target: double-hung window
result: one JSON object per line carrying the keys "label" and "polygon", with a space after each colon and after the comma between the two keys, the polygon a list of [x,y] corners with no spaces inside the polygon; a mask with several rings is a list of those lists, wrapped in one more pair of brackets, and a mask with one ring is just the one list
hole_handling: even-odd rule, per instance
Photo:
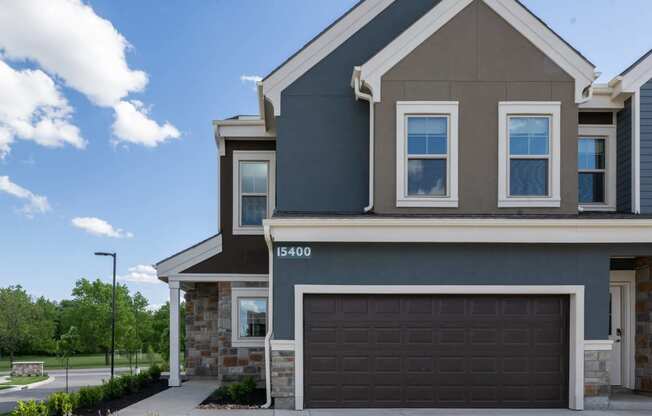
{"label": "double-hung window", "polygon": [[267,330],[267,322],[268,288],[233,288],[231,293],[232,297],[231,302],[232,308],[231,312],[232,316],[232,345],[235,347],[255,347],[263,345]]}
{"label": "double-hung window", "polygon": [[499,207],[560,207],[560,104],[531,102],[511,103],[499,104]]}
{"label": "double-hung window", "polygon": [[593,126],[581,125],[579,129],[578,148],[578,198],[581,209],[587,211],[608,211],[616,209],[616,151],[615,146],[616,130],[615,126]]}
{"label": "double-hung window", "polygon": [[457,154],[458,144],[458,102],[397,102],[397,207],[458,207],[458,158]]}
{"label": "double-hung window", "polygon": [[262,234],[263,230],[262,223],[263,219],[270,217],[274,209],[275,155],[274,151],[233,151],[233,234]]}

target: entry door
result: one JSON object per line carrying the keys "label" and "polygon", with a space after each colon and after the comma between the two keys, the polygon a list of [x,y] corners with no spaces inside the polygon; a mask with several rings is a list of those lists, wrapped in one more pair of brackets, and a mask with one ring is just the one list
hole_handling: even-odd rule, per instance
{"label": "entry door", "polygon": [[623,385],[622,374],[623,363],[622,348],[623,324],[622,303],[622,286],[610,286],[610,318],[609,337],[614,343],[610,363],[610,376],[612,385]]}

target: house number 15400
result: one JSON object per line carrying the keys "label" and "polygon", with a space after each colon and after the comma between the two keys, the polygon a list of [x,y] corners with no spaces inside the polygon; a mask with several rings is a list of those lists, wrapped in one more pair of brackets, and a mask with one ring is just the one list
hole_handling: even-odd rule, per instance
{"label": "house number 15400", "polygon": [[291,246],[289,247],[285,246],[277,247],[277,257],[282,258],[296,259],[303,258],[310,258],[312,251],[311,247],[305,246]]}

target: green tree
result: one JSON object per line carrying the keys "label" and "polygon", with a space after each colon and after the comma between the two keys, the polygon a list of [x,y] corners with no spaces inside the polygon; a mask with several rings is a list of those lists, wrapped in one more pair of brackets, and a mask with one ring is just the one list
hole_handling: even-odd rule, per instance
{"label": "green tree", "polygon": [[69,359],[73,354],[79,350],[79,334],[76,327],[71,326],[66,333],[62,334],[60,338],[56,343],[56,349],[57,355],[66,369],[66,392],[68,392],[68,379]]}
{"label": "green tree", "polygon": [[25,290],[20,286],[11,286],[7,288],[0,288],[0,324],[0,351],[10,356],[10,361],[13,362],[15,354],[20,351],[29,347],[31,336],[31,324],[33,316],[32,300]]}
{"label": "green tree", "polygon": [[[167,302],[153,313],[152,322],[154,340],[152,341],[155,348],[162,356],[165,361],[169,361],[169,302]],[[186,336],[185,325],[185,304],[183,301],[180,306],[180,350],[185,351]]]}

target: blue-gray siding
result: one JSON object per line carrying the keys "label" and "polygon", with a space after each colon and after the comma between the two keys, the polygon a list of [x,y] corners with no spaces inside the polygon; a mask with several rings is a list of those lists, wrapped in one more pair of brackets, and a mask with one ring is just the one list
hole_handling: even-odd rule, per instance
{"label": "blue-gray siding", "polygon": [[311,259],[274,259],[274,335],[276,339],[294,339],[294,284],[346,285],[430,285],[434,284],[473,285],[584,285],[586,290],[586,339],[606,339],[608,335],[608,308],[610,257],[652,254],[652,245],[609,246],[605,245],[544,245],[418,244],[309,244],[312,248]]}
{"label": "blue-gray siding", "polygon": [[632,101],[630,97],[625,103],[625,107],[617,115],[617,208],[619,212],[632,212],[631,204],[632,200],[631,187],[631,180],[632,174],[631,170],[632,128]]}
{"label": "blue-gray siding", "polygon": [[641,204],[641,213],[646,214],[652,214],[652,80],[646,83],[641,89],[641,124],[640,128],[641,134],[640,174]]}
{"label": "blue-gray siding", "polygon": [[369,120],[368,103],[356,101],[350,84],[353,68],[365,62],[439,2],[439,0],[398,0],[319,63],[282,92],[282,114],[277,120],[277,210],[287,212],[360,212],[368,204],[369,136]]}

